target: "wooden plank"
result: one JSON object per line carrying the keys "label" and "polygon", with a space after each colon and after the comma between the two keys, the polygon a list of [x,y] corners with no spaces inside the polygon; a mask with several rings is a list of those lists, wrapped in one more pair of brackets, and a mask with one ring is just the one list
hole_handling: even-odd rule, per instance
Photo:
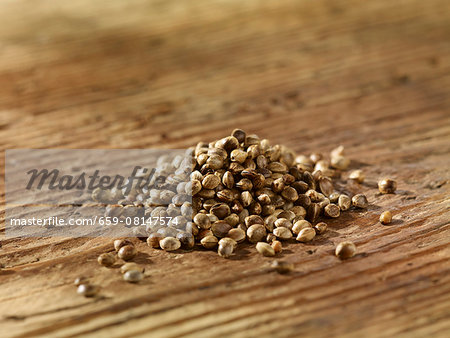
{"label": "wooden plank", "polygon": [[[0,271],[0,336],[30,337],[111,336],[199,337],[214,336],[359,336],[444,337],[450,328],[449,268],[450,170],[450,43],[450,2],[443,0],[421,1],[255,1],[86,1],[33,1],[18,0],[0,2],[0,140],[1,148],[106,148],[187,147],[199,141],[212,141],[239,126],[300,152],[329,151],[337,144],[344,144],[355,168],[363,167],[368,183],[348,186],[349,191],[366,193],[371,204],[367,212],[351,212],[329,222],[330,232],[309,244],[288,243],[282,256],[296,264],[294,273],[283,277],[267,270],[271,260],[257,255],[253,247],[245,244],[232,259],[224,260],[212,252],[200,250],[171,254],[148,248],[145,243],[136,242],[141,253],[136,261],[147,265],[148,276],[140,286],[123,283],[117,269],[99,268],[95,257],[112,246],[103,239],[8,239],[1,235],[0,262],[7,266]],[[100,300],[88,300],[76,295],[72,282],[78,275],[86,275],[103,286]],[[335,245],[345,238],[356,242],[360,255],[343,263],[332,255]],[[378,196],[373,186],[379,177],[390,176],[399,182],[398,194]],[[377,223],[380,212],[391,208],[397,220],[389,227]],[[0,195],[4,202],[4,156],[0,156]],[[0,230],[5,227],[2,210]]]}

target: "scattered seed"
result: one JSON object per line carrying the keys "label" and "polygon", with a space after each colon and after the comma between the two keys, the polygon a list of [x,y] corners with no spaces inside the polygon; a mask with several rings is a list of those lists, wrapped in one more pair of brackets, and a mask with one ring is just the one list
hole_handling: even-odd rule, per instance
{"label": "scattered seed", "polygon": [[124,273],[123,278],[126,281],[130,283],[137,283],[143,280],[144,276],[144,275],[141,271],[137,270],[129,270]]}
{"label": "scattered seed", "polygon": [[275,251],[273,247],[269,244],[264,242],[258,242],[256,245],[256,250],[262,255],[268,257],[273,256],[275,255]]}
{"label": "scattered seed", "polygon": [[120,248],[126,245],[134,245],[129,240],[125,239],[118,239],[114,241],[114,247],[116,252],[117,252],[121,249]]}
{"label": "scattered seed", "polygon": [[347,158],[341,155],[338,155],[331,157],[331,166],[337,169],[342,170],[346,170],[350,164],[350,160]]}
{"label": "scattered seed", "polygon": [[392,194],[396,191],[397,185],[396,181],[395,181],[391,179],[384,179],[378,182],[378,187],[379,191],[383,194]]}
{"label": "scattered seed", "polygon": [[316,233],[314,229],[312,228],[303,228],[299,233],[296,239],[297,241],[302,242],[306,242],[310,241],[315,237]]}
{"label": "scattered seed", "polygon": [[181,247],[181,243],[177,238],[171,237],[166,237],[160,241],[160,248],[166,251],[173,251],[177,250]]}
{"label": "scattered seed", "polygon": [[389,211],[384,211],[380,216],[380,223],[384,225],[391,223],[392,217],[392,213]]}
{"label": "scattered seed", "polygon": [[126,245],[122,247],[121,247],[119,251],[118,252],[118,257],[126,261],[133,259],[137,254],[137,251],[134,245]]}
{"label": "scattered seed", "polygon": [[286,261],[278,260],[276,261],[274,261],[271,265],[272,268],[280,274],[286,274],[294,270],[294,264]]}
{"label": "scattered seed", "polygon": [[103,254],[99,255],[97,260],[99,264],[106,267],[110,267],[113,266],[116,260],[116,258],[114,254],[110,253],[101,253]]}
{"label": "scattered seed", "polygon": [[342,259],[346,259],[354,256],[356,252],[356,247],[353,243],[349,241],[345,241],[338,244],[335,251],[335,255],[339,258]]}
{"label": "scattered seed", "polygon": [[349,174],[349,179],[354,181],[358,183],[363,183],[365,179],[365,176],[362,170],[358,169],[353,171]]}
{"label": "scattered seed", "polygon": [[77,289],[77,293],[85,297],[93,297],[97,295],[99,290],[100,289],[96,286],[91,284],[80,284]]}
{"label": "scattered seed", "polygon": [[123,264],[120,269],[121,273],[123,274],[127,272],[127,271],[136,270],[142,272],[146,271],[145,270],[144,267],[141,266],[133,262],[130,262]]}
{"label": "scattered seed", "polygon": [[361,194],[356,194],[358,195],[353,196],[352,201],[352,205],[358,208],[362,208],[364,209],[368,207],[368,201],[365,195]]}

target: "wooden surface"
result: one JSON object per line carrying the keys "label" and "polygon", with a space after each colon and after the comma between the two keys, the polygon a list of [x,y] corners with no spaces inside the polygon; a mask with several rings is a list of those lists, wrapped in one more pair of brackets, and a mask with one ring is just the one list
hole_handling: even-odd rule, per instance
{"label": "wooden surface", "polygon": [[[122,283],[118,270],[98,267],[96,256],[112,246],[108,240],[94,239],[1,239],[0,260],[6,267],[0,271],[0,336],[91,337],[222,337],[347,336],[445,337],[450,329],[449,169],[450,159],[450,4],[449,0],[309,1],[179,1],[110,1],[44,1],[8,0],[0,2],[0,148],[113,148],[184,147],[222,137],[238,126],[306,154],[315,151],[329,152],[337,143],[345,145],[353,167],[365,170],[368,184],[349,186],[352,192],[366,193],[371,204],[367,212],[349,212],[329,223],[330,232],[309,244],[288,243],[281,257],[295,263],[295,272],[284,277],[268,271],[271,259],[259,256],[251,245],[242,247],[234,258],[226,260],[209,251],[169,253],[153,250],[140,242],[137,261],[147,265],[147,278],[139,286]],[[100,299],[92,300],[77,296],[72,282],[78,275],[87,275],[103,287]],[[331,254],[336,244],[345,239],[356,242],[359,255],[342,263]],[[385,176],[398,180],[398,194],[378,196],[372,183]],[[391,226],[381,226],[376,219],[386,209],[393,210],[395,221]],[[4,156],[0,168],[4,174]]]}

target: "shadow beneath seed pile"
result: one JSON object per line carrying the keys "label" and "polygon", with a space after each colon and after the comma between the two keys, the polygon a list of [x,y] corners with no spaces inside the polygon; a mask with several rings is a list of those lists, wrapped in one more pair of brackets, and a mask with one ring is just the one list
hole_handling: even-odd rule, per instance
{"label": "shadow beneath seed pile", "polygon": [[283,248],[282,252],[275,255],[274,257],[277,258],[284,258],[284,257],[292,255],[295,252],[289,249],[285,249]]}
{"label": "shadow beneath seed pile", "polygon": [[235,252],[236,253],[227,259],[231,260],[237,260],[248,259],[251,252],[249,249],[249,244],[244,246],[242,243],[240,248],[239,246]]}

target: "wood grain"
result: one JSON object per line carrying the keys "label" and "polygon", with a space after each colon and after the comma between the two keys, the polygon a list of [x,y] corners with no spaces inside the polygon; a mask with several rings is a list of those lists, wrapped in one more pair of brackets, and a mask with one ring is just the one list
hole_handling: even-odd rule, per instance
{"label": "wood grain", "polygon": [[[445,337],[450,330],[450,207],[449,190],[450,171],[450,3],[444,0],[374,1],[182,1],[87,1],[16,0],[0,2],[0,142],[2,150],[12,148],[106,148],[187,147],[199,141],[212,141],[239,127],[306,154],[313,151],[328,152],[337,144],[343,144],[354,168],[363,168],[368,183],[348,185],[349,193],[366,193],[371,206],[364,212],[350,212],[329,223],[330,232],[309,244],[288,243],[281,257],[295,263],[295,273],[283,277],[268,270],[271,259],[257,255],[253,247],[245,244],[232,259],[224,260],[212,252],[200,250],[171,254],[151,249],[137,240],[140,254],[136,261],[147,265],[148,276],[140,286],[123,283],[117,269],[99,268],[95,257],[112,246],[103,239],[10,239],[1,234],[0,262],[7,266],[0,271],[0,336],[5,337],[112,337],[234,337],[335,336],[358,337]],[[76,296],[72,282],[78,275],[87,275],[103,287],[100,299],[92,300]],[[332,255],[335,245],[344,239],[356,242],[359,255],[342,263]],[[378,196],[372,184],[385,175],[398,180],[398,194]],[[394,224],[382,227],[376,219],[386,209],[394,211]],[[0,156],[1,197],[4,202],[4,156]]]}

